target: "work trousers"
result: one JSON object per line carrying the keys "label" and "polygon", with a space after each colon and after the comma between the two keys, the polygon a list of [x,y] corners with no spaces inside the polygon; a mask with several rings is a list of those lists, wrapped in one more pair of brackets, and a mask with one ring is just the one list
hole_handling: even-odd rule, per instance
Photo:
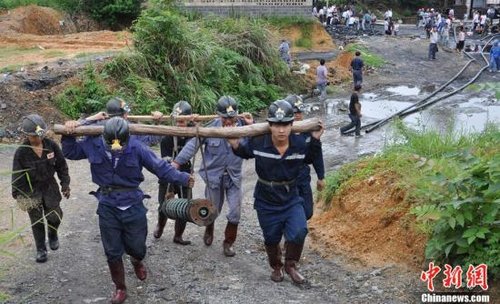
{"label": "work trousers", "polygon": [[146,214],[147,210],[142,202],[130,206],[125,211],[113,206],[106,205],[99,203],[97,213],[99,216],[99,225],[102,242],[107,259],[107,261],[111,263],[121,259],[124,252],[140,261],[145,257],[146,251],[147,223]]}
{"label": "work trousers", "polygon": [[[307,226],[307,222],[301,198],[297,196],[290,202],[286,203],[286,208],[278,208],[273,210],[273,206],[269,205],[270,208],[260,208],[256,209],[259,222],[264,237],[265,245],[272,245],[279,244],[284,235],[286,241],[299,244],[304,243],[308,231]],[[266,206],[265,202],[261,201],[255,203],[260,206]]]}
{"label": "work trousers", "polygon": [[222,174],[219,184],[208,184],[205,189],[205,195],[207,199],[211,200],[218,210],[219,215],[220,214],[225,200],[227,200],[228,206],[227,221],[233,224],[238,224],[240,220],[241,214],[242,191],[241,188],[236,186],[233,182],[228,174]]}

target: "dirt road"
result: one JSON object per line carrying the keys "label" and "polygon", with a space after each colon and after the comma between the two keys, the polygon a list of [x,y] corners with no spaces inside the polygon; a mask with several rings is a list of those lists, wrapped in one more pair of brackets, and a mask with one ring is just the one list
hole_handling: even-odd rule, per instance
{"label": "dirt road", "polygon": [[[255,178],[252,160],[244,163],[244,200],[242,208],[242,218],[236,246],[237,255],[231,259],[222,255],[222,237],[225,224],[225,209],[216,222],[216,237],[212,247],[207,247],[202,243],[203,228],[189,224],[185,236],[194,243],[189,246],[181,246],[173,243],[173,221],[168,222],[164,236],[158,241],[153,241],[152,232],[155,224],[157,203],[154,199],[147,200],[149,227],[147,265],[149,273],[148,279],[143,282],[137,280],[129,263],[126,264],[129,299],[127,303],[355,303],[410,303],[416,288],[416,275],[398,267],[370,268],[358,267],[354,261],[343,258],[324,259],[306,246],[300,269],[310,282],[304,288],[293,285],[288,277],[282,283],[274,283],[269,278],[270,272],[260,230],[252,204],[252,194]],[[2,258],[2,264],[10,270],[0,278],[0,289],[12,296],[6,303],[107,303],[113,287],[107,267],[99,235],[95,200],[87,193],[97,187],[90,182],[89,165],[86,160],[69,162],[72,194],[70,199],[63,201],[64,218],[60,230],[60,249],[49,253],[49,261],[43,265],[35,263],[31,232],[27,228],[23,233],[24,244],[17,252],[15,258]],[[142,188],[155,198],[157,191],[157,182],[154,176],[148,173]],[[29,223],[26,214],[16,210],[15,226]],[[9,197],[9,178],[1,178],[2,197]],[[0,154],[1,159],[12,159],[13,147],[1,149]],[[198,177],[193,197],[202,195],[203,181]],[[9,171],[9,162],[1,162],[0,172]]]}
{"label": "dirt road", "polygon": [[[335,243],[315,252],[310,248],[321,248],[327,233],[317,227],[308,239],[301,263],[301,271],[309,279],[309,284],[299,287],[292,284],[287,277],[283,283],[274,283],[269,278],[270,271],[263,245],[261,233],[253,206],[252,193],[256,178],[251,160],[244,163],[244,199],[240,229],[236,245],[237,254],[233,259],[222,255],[222,235],[225,224],[224,211],[216,223],[216,239],[210,248],[202,243],[203,227],[188,225],[186,236],[194,245],[184,247],[172,243],[173,221],[168,222],[165,235],[158,241],[154,241],[151,234],[155,224],[157,203],[154,199],[146,201],[149,223],[148,254],[146,260],[150,276],[144,283],[135,279],[131,266],[127,261],[128,303],[356,303],[414,303],[424,285],[418,279],[420,271],[390,262],[380,263],[375,267],[367,267],[366,261],[357,259],[358,254]],[[60,232],[61,249],[49,253],[49,261],[43,265],[34,263],[34,246],[26,214],[18,210],[10,196],[10,178],[11,162],[15,147],[3,145],[0,149],[0,186],[2,198],[0,205],[0,229],[5,231],[18,228],[21,236],[7,248],[14,256],[0,255],[0,290],[12,296],[6,303],[107,303],[113,289],[99,236],[95,200],[87,193],[97,187],[91,183],[88,161],[69,162],[72,181],[72,197],[62,203],[64,217]],[[426,60],[427,41],[416,39],[385,37],[367,37],[366,42],[372,50],[382,55],[388,64],[365,77],[364,93],[376,93],[384,98],[389,97],[396,102],[415,102],[420,97],[390,96],[385,91],[385,87],[405,84],[420,87],[423,95],[443,83],[460,69],[465,60],[454,53],[440,52],[437,61],[431,62]],[[319,110],[312,114],[324,118],[327,131],[324,136],[325,164],[328,172],[341,164],[378,151],[383,147],[387,140],[385,131],[375,132],[360,139],[339,137],[337,128],[348,120],[344,112],[329,111],[349,96],[350,82],[343,87],[337,87],[336,93],[326,102],[317,104]],[[5,109],[0,106],[0,121],[2,129],[15,124],[21,116],[37,110],[46,118],[63,119],[54,109],[51,98],[57,91],[53,87],[32,91],[25,89],[26,80],[41,79],[45,76],[39,68],[31,73],[23,72],[0,76],[0,91]],[[435,110],[443,112],[436,120],[451,113],[464,113],[468,110],[461,106],[463,102],[479,95],[488,99],[487,93],[466,92]],[[61,73],[69,79],[74,74],[73,63],[64,62],[59,69],[57,62],[47,66],[50,75]],[[364,112],[363,123],[373,120],[377,111],[382,111],[381,104],[368,98],[361,101],[365,110],[371,102],[373,111]],[[148,172],[142,189],[156,198],[157,180]],[[198,176],[194,197],[202,196],[203,183]],[[499,76],[486,74],[481,81],[497,81]],[[322,258],[326,255],[323,251],[344,253],[328,258]],[[60,69],[70,70],[66,76]],[[383,237],[383,231],[377,231]]]}

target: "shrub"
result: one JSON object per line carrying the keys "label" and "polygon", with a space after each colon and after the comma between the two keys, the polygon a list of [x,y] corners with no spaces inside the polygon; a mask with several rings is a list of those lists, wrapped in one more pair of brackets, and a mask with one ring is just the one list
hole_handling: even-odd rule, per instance
{"label": "shrub", "polygon": [[90,13],[90,14],[95,20],[106,23],[112,26],[121,23],[129,24],[139,16],[141,9],[141,4],[144,0],[83,0],[82,9]]}
{"label": "shrub", "polygon": [[434,191],[426,196],[427,203],[414,208],[412,213],[418,216],[418,219],[431,227],[431,236],[426,249],[426,257],[430,259],[458,264],[466,267],[470,264],[477,265],[483,263],[488,265],[492,276],[500,279],[500,262],[497,257],[500,252],[500,168],[500,132],[496,129],[490,129],[473,141],[468,147],[446,155],[445,158],[450,165],[456,167],[451,170],[442,170],[441,166],[445,163],[437,163],[429,168],[430,172],[427,179]]}
{"label": "shrub", "polygon": [[83,72],[81,76],[82,80],[81,84],[76,85],[72,85],[67,88],[60,94],[56,98],[56,103],[62,112],[74,119],[78,118],[83,114],[89,114],[103,110],[107,101],[111,96],[109,91],[106,86],[102,77],[96,70],[94,66],[89,64]]}
{"label": "shrub", "polygon": [[406,193],[405,202],[412,205],[411,213],[417,216],[418,225],[429,237],[425,252],[426,258],[441,263],[460,265],[467,269],[469,264],[478,265],[485,262],[489,267],[489,274],[495,278],[500,278],[500,262],[498,258],[500,251],[500,134],[498,127],[490,126],[481,134],[472,134],[440,133],[433,131],[414,131],[399,123],[396,127],[399,136],[394,143],[376,156],[346,165],[326,177],[327,185],[326,189],[320,193],[320,197],[326,204],[330,203],[333,197],[350,184],[377,173],[395,172],[399,177],[399,186]]}

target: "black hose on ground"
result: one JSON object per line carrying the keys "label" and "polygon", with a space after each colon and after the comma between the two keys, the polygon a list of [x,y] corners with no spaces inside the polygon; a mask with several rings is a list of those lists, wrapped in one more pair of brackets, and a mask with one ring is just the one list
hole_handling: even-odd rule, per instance
{"label": "black hose on ground", "polygon": [[[368,125],[364,128],[366,133],[369,133],[385,124],[391,120],[396,117],[403,118],[407,116],[417,112],[430,106],[459,92],[471,84],[479,77],[481,73],[489,67],[489,62],[481,50],[481,55],[486,64],[479,71],[471,80],[459,88],[443,96],[429,102],[425,102],[442,90],[458,77],[459,75],[463,73],[468,66],[475,60],[473,57],[466,53],[471,59],[459,72],[446,83],[437,90],[430,95],[415,104],[392,115],[387,118]],[[483,47],[483,49],[494,39],[499,35],[493,35]],[[353,131],[347,132],[352,133]]]}

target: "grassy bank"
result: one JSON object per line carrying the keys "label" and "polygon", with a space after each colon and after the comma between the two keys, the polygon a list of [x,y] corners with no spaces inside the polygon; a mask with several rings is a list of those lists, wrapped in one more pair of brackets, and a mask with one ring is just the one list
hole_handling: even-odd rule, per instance
{"label": "grassy bank", "polygon": [[384,63],[385,65],[385,60],[381,57],[371,52],[364,46],[357,44],[349,44],[346,48],[345,50],[353,54],[357,51],[361,51],[361,57],[364,61],[365,65],[373,67],[381,67]]}
{"label": "grassy bank", "polygon": [[320,194],[320,198],[328,204],[333,201],[335,196],[340,196],[352,186],[373,176],[396,176],[398,181],[397,188],[405,194],[402,202],[411,206],[408,217],[414,220],[421,231],[429,236],[425,252],[426,258],[437,262],[466,266],[470,264],[477,265],[484,263],[488,265],[490,275],[500,279],[500,263],[498,259],[500,252],[500,134],[498,127],[491,126],[480,134],[442,134],[432,131],[420,132],[410,129],[403,125],[399,125],[397,143],[387,147],[382,153],[344,166],[339,170],[327,176],[327,189]]}
{"label": "grassy bank", "polygon": [[168,113],[174,103],[180,100],[188,100],[197,114],[213,114],[217,99],[223,95],[231,95],[238,100],[242,111],[254,112],[266,107],[271,102],[281,97],[288,91],[300,92],[301,85],[298,77],[293,75],[280,58],[276,47],[272,42],[269,21],[246,18],[218,18],[214,17],[198,19],[180,14],[173,9],[162,9],[153,7],[143,12],[133,27],[134,51],[115,58],[102,68],[90,67],[80,76],[80,80],[56,98],[58,104],[67,115],[75,118],[81,113],[91,113],[102,109],[109,96],[119,95],[131,101],[134,113],[145,114],[153,110],[158,110]]}

